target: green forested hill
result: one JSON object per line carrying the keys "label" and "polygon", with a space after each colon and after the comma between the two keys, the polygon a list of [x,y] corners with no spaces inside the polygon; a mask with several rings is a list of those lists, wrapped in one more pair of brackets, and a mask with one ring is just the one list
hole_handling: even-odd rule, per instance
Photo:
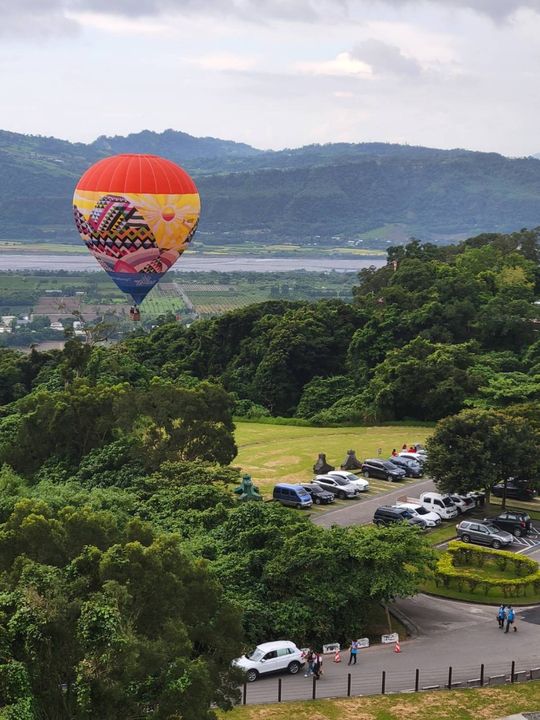
{"label": "green forested hill", "polygon": [[284,240],[322,245],[362,239],[364,246],[379,247],[411,235],[431,240],[460,238],[484,231],[508,231],[516,228],[540,224],[540,161],[533,158],[510,159],[494,153],[479,153],[460,150],[447,151],[379,143],[315,145],[277,152],[264,152],[243,144],[211,138],[198,138],[170,130],[160,134],[147,131],[125,137],[102,137],[88,145],[0,131],[0,237],[28,240],[43,239],[77,241],[71,218],[71,197],[74,185],[84,169],[104,155],[121,152],[155,152],[179,162],[196,177],[204,205],[199,238],[204,244],[252,241],[274,243]]}

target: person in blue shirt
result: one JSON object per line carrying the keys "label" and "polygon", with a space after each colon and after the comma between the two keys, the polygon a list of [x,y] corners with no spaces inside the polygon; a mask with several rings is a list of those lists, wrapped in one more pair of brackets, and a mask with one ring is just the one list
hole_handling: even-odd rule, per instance
{"label": "person in blue shirt", "polygon": [[[515,618],[515,614],[514,610],[511,605],[510,607],[509,605],[508,609],[506,621],[506,626],[505,633],[508,633],[509,631],[510,626],[513,625]],[[517,630],[515,626],[514,628],[514,632]]]}
{"label": "person in blue shirt", "polygon": [[501,604],[498,611],[497,617],[499,625],[499,629],[503,629],[504,627],[506,616],[506,612],[505,605]]}

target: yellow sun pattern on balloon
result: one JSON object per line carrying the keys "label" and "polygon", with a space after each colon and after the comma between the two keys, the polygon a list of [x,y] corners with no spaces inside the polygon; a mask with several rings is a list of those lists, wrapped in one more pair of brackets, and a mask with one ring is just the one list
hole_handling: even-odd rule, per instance
{"label": "yellow sun pattern on balloon", "polygon": [[195,228],[200,214],[200,199],[198,194],[169,195],[165,194],[134,194],[128,193],[123,195],[135,205],[151,228],[157,244],[162,249],[171,249],[181,252],[186,248],[186,241]]}
{"label": "yellow sun pattern on balloon", "polygon": [[87,221],[97,202],[105,195],[118,195],[123,197],[134,205],[140,213],[151,230],[158,247],[163,250],[174,250],[180,253],[186,249],[187,245],[186,241],[192,233],[196,226],[200,215],[200,199],[198,194],[152,194],[118,193],[94,191],[85,191],[75,190],[74,203]]}

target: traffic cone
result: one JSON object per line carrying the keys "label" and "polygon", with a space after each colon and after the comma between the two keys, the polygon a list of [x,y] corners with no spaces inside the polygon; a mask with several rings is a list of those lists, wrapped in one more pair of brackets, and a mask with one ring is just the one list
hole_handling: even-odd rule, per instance
{"label": "traffic cone", "polygon": [[336,663],[340,663],[341,661],[340,651],[339,649],[335,651],[334,662]]}
{"label": "traffic cone", "polygon": [[400,644],[398,640],[395,644],[394,651],[396,653],[401,653]]}

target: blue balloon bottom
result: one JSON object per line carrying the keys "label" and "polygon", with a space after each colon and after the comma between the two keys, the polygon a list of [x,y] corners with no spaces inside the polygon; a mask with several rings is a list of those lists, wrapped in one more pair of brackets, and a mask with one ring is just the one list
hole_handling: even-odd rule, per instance
{"label": "blue balloon bottom", "polygon": [[132,273],[108,272],[108,274],[121,291],[131,296],[135,304],[139,305],[150,291],[160,280],[166,273]]}

